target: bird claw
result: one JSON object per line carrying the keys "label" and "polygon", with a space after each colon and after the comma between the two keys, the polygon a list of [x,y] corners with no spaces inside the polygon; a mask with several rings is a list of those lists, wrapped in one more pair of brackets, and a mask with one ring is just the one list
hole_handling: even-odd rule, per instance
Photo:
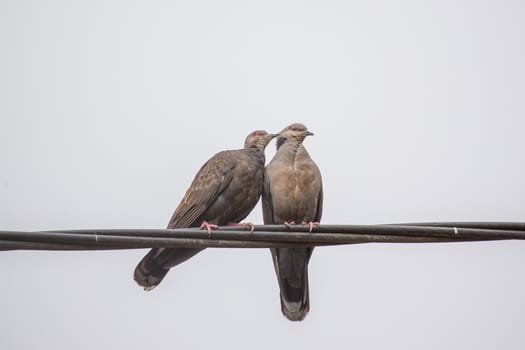
{"label": "bird claw", "polygon": [[302,224],[304,225],[308,225],[309,227],[309,232],[312,232],[313,228],[316,227],[320,227],[320,222],[304,222],[303,220]]}
{"label": "bird claw", "polygon": [[213,229],[217,229],[218,227],[218,225],[213,224],[209,224],[207,221],[203,221],[200,227],[200,229],[204,229],[205,228],[208,232],[209,238],[211,238],[211,230]]}
{"label": "bird claw", "polygon": [[229,225],[227,226],[241,226],[243,230],[247,227],[250,227],[250,233],[253,233],[254,231],[255,226],[253,223],[249,222],[242,222],[240,223],[232,222],[227,224]]}

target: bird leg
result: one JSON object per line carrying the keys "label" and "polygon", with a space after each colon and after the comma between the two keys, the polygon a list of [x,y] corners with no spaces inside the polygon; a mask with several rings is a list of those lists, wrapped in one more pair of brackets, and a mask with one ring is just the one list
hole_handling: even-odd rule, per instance
{"label": "bird leg", "polygon": [[306,222],[304,220],[301,224],[310,226],[309,227],[309,232],[312,232],[313,228],[316,227],[320,227],[320,222]]}
{"label": "bird leg", "polygon": [[242,226],[243,231],[246,227],[250,227],[250,233],[253,233],[255,226],[253,223],[249,222],[243,222],[239,223],[233,222],[231,222],[226,225],[228,226]]}
{"label": "bird leg", "polygon": [[208,231],[209,237],[210,239],[211,237],[211,230],[213,229],[217,229],[218,227],[218,225],[208,223],[207,221],[203,221],[200,227],[200,229],[204,229],[204,228]]}

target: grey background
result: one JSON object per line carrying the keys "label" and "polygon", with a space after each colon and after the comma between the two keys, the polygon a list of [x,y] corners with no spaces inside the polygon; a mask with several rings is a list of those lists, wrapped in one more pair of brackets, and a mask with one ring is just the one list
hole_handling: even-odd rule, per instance
{"label": "grey background", "polygon": [[[3,1],[0,5],[0,229],[21,230],[76,228],[163,228],[199,167],[216,151],[241,147],[246,134],[256,128],[276,132],[292,122],[303,122],[315,133],[305,144],[323,172],[325,192],[324,222],[364,224],[449,220],[524,221],[525,38],[525,4],[520,1],[146,1]],[[290,323],[280,314],[278,290],[268,250],[210,249],[172,271],[161,286],[148,294],[136,286],[130,275],[146,250],[95,252],[0,252],[0,349],[219,348],[246,349],[294,348],[395,349],[525,349],[525,242],[407,245],[359,245],[316,249],[310,264],[311,312],[303,323]],[[260,205],[249,217],[251,222],[262,223]],[[266,152],[269,159],[275,151],[273,142]]]}

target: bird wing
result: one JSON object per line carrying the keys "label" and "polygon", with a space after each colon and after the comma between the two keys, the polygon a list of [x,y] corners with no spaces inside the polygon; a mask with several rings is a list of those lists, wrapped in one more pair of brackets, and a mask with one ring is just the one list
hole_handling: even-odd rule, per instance
{"label": "bird wing", "polygon": [[[320,222],[322,216],[323,206],[323,191],[322,180],[320,184],[320,189],[318,195],[317,203],[317,207],[314,220],[316,222]],[[321,180],[320,173],[319,174],[318,179]]]}
{"label": "bird wing", "polygon": [[270,182],[269,177],[267,172],[269,168],[266,168],[264,174],[264,181],[262,197],[263,220],[264,224],[272,224],[276,222],[274,222],[273,209],[271,193]]}
{"label": "bird wing", "polygon": [[169,221],[168,228],[178,228],[194,226],[200,224],[195,222],[215,200],[227,187],[233,179],[235,168],[238,162],[236,155],[237,151],[224,151],[216,154],[205,163],[198,172],[177,208]]}

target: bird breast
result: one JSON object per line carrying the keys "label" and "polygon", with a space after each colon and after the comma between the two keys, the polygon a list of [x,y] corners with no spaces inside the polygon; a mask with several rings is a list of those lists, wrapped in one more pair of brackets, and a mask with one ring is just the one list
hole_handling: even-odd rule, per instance
{"label": "bird breast", "polygon": [[[276,163],[270,164],[267,172],[269,175],[270,188],[273,211],[274,218],[281,223],[285,221],[294,221],[297,223],[314,221],[317,208],[317,195],[320,191],[320,182],[316,180],[316,172],[317,168],[295,162],[284,166]],[[312,197],[312,193],[317,194]]]}

